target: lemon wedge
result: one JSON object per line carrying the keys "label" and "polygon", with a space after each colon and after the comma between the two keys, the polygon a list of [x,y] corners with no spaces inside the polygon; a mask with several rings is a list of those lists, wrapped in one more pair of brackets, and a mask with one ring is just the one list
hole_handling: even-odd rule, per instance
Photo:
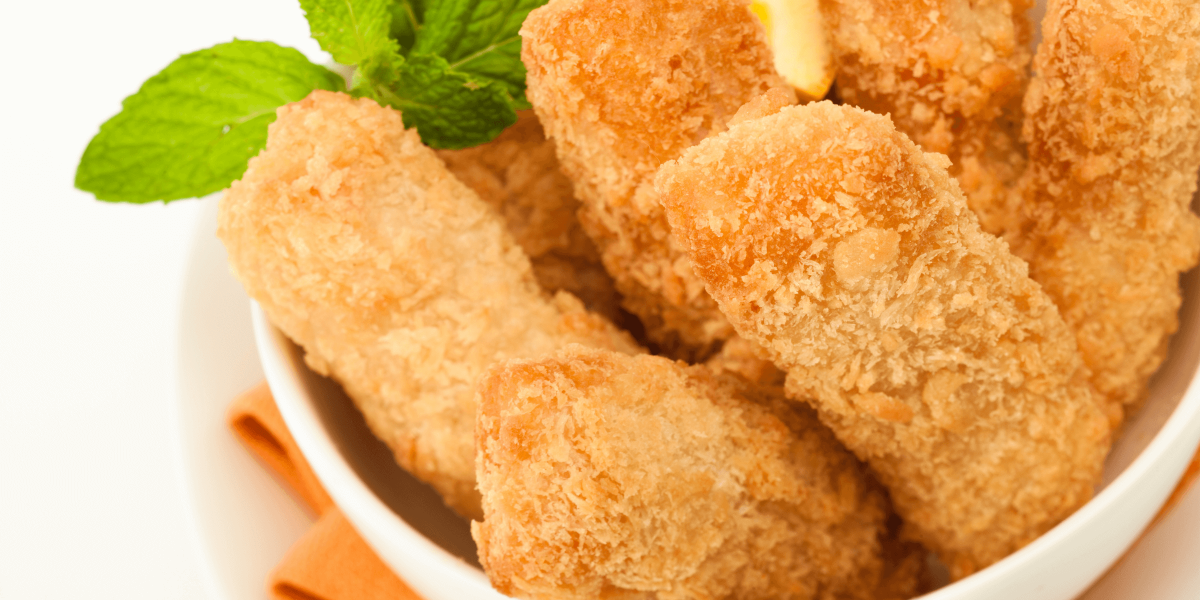
{"label": "lemon wedge", "polygon": [[775,66],[783,78],[795,87],[803,100],[818,100],[826,95],[834,77],[829,44],[817,0],[752,0],[750,8],[764,23],[769,41],[775,56]]}

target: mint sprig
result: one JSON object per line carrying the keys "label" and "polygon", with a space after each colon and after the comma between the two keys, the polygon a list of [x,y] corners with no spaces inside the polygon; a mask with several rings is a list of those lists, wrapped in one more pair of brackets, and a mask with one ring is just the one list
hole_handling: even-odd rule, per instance
{"label": "mint sprig", "polygon": [[519,30],[529,12],[545,4],[545,0],[440,0],[432,3],[426,14],[426,30],[416,43],[412,51],[441,56],[447,60],[450,70],[501,83],[505,86],[518,108],[529,108],[525,95],[525,68],[520,59],[521,41]]}
{"label": "mint sprig", "polygon": [[[458,148],[478,145],[492,140],[504,129],[517,121],[511,97],[501,83],[492,81],[481,82],[466,74],[452,70],[442,57],[413,52],[399,73],[399,78],[394,86],[380,90],[382,100],[400,109],[405,124],[416,128],[427,145],[443,148]],[[401,96],[395,91],[402,91],[405,95]]]}
{"label": "mint sprig", "polygon": [[415,41],[416,34],[422,27],[424,8],[422,0],[393,0],[389,9],[391,16],[390,37],[398,42],[401,53],[407,54],[412,47]]}
{"label": "mint sprig", "polygon": [[[544,4],[546,0],[429,0],[423,6],[400,0],[391,0],[391,11],[380,10],[381,0],[302,0],[314,39],[339,60],[341,55],[350,58],[340,45],[342,40],[364,40],[359,46],[376,48],[373,54],[359,53],[352,58],[357,67],[353,93],[400,109],[406,126],[415,127],[426,144],[436,148],[462,148],[485,143],[516,121],[516,110],[529,107],[525,94],[525,69],[519,58],[520,47],[519,28],[530,10]],[[387,46],[379,40],[379,31],[397,32],[406,37],[411,30],[413,43],[388,37],[395,45]],[[406,21],[398,26],[392,20],[403,17]]]}
{"label": "mint sprig", "polygon": [[302,99],[315,89],[342,91],[345,83],[339,75],[309,62],[300,52],[268,42],[237,40],[181,56],[143,84],[139,91],[123,101],[121,112],[103,124],[84,152],[76,172],[75,186],[105,201],[140,203],[198,197],[223,189],[243,174],[249,160],[265,146],[267,127],[274,119],[277,107]]}
{"label": "mint sprig", "polygon": [[[316,89],[345,91],[342,77],[310,62],[297,51],[270,43],[237,40],[180,57],[124,101],[122,112],[105,123],[85,151],[76,173],[75,185],[102,200],[143,203],[202,196],[224,188],[244,173],[248,160],[264,148],[268,129],[278,107],[303,98]],[[527,14],[547,0],[299,0],[314,39],[341,64],[356,66],[350,93],[401,109],[405,125],[416,128],[426,145],[438,148],[461,148],[486,143],[516,121],[516,110],[530,107],[525,97],[525,68],[521,62],[519,30]]]}
{"label": "mint sprig", "polygon": [[318,42],[322,49],[330,53],[336,62],[347,65],[358,65],[362,68],[394,70],[398,65],[399,49],[398,42],[390,37],[392,0],[299,0],[310,27],[311,36]]}

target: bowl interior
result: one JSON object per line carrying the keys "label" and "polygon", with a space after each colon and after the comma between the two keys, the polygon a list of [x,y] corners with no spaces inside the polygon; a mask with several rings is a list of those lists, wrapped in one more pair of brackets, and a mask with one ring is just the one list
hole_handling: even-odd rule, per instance
{"label": "bowl interior", "polygon": [[[330,437],[340,460],[323,463],[330,469],[346,467],[347,475],[361,481],[364,490],[390,510],[388,517],[412,529],[462,561],[454,568],[480,569],[468,522],[445,507],[436,492],[396,465],[388,448],[371,434],[361,415],[339,385],[306,369],[301,350],[269,325],[257,305],[254,309],[260,354],[273,389],[277,389],[276,377],[287,379],[280,388],[297,394],[275,394],[281,410],[306,454],[322,445],[307,443],[295,426],[315,426]],[[1106,461],[1102,484],[1086,509],[1111,508],[1149,477],[1156,466],[1153,461],[1137,460],[1156,438],[1160,449],[1185,447],[1189,458],[1200,435],[1200,389],[1187,394],[1200,365],[1200,269],[1194,269],[1180,278],[1184,301],[1179,313],[1180,328],[1172,338],[1168,358],[1150,382],[1148,399],[1142,409],[1129,421]],[[1036,560],[1066,536],[1076,535],[1083,520],[1072,517],[1029,547],[975,575],[941,589],[937,598],[960,597],[951,590],[962,587],[966,596],[979,589],[981,580],[1002,581],[1004,576],[1019,576],[1018,564]],[[1108,553],[1114,560],[1132,541],[1131,535],[1111,543],[1121,545]],[[1093,581],[1113,560],[1109,558],[1086,575],[1086,581]],[[1045,0],[1039,0],[1030,15],[1038,23],[1045,10]],[[1135,517],[1146,522],[1165,498],[1165,493],[1148,513]],[[312,406],[311,410],[290,410],[288,403]],[[314,461],[314,469],[328,487],[324,470]],[[316,423],[294,423],[312,416]],[[1131,485],[1111,486],[1119,478]],[[1193,211],[1197,211],[1200,195],[1193,199]],[[340,505],[339,490],[330,490]],[[1163,430],[1168,421],[1180,426]],[[1040,39],[1040,28],[1036,28],[1035,45]],[[271,365],[286,365],[287,369],[273,369]],[[1038,543],[1054,537],[1053,544]],[[1118,514],[1115,508],[1104,515]]]}
{"label": "bowl interior", "polygon": [[476,568],[480,568],[468,521],[448,508],[434,489],[418,480],[398,465],[387,446],[371,433],[361,413],[338,384],[309,370],[303,363],[303,350],[280,334],[274,337],[287,360],[298,367],[302,388],[310,398],[322,428],[326,430],[337,450],[353,472],[382,503],[419,533],[450,553]]}
{"label": "bowl interior", "polygon": [[[1171,340],[1167,359],[1150,381],[1148,398],[1144,406],[1129,421],[1106,461],[1103,481],[1100,490],[1104,489],[1128,468],[1141,454],[1177,411],[1200,366],[1200,269],[1193,269],[1182,276],[1183,303],[1179,312],[1180,327]],[[1189,403],[1190,414],[1196,412],[1194,405],[1199,398],[1190,398]]]}

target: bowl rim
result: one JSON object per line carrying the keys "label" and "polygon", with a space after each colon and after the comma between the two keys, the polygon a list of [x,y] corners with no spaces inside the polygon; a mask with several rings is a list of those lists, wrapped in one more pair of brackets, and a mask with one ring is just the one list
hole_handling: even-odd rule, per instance
{"label": "bowl rim", "polygon": [[[486,574],[425,538],[383,503],[357,475],[320,424],[320,418],[303,402],[289,402],[288,398],[303,398],[307,395],[299,380],[297,368],[306,368],[290,358],[288,350],[291,341],[270,323],[260,306],[251,299],[251,311],[260,360],[284,420],[318,478],[350,521],[376,552],[380,553],[385,540],[398,540],[435,558],[421,566],[432,567],[435,578],[452,577],[461,578],[473,592],[484,597],[503,598],[491,586]],[[1115,509],[1115,505],[1159,469],[1162,457],[1185,443],[1188,449],[1200,443],[1200,369],[1199,365],[1193,372],[1178,403],[1147,445],[1116,477],[1087,503],[1046,533],[1007,557],[965,578],[919,597],[923,600],[945,600],[983,590],[1035,563],[1052,549],[1099,522]],[[1113,557],[1084,585],[1091,585],[1129,549],[1154,516],[1152,511],[1136,527],[1134,535],[1119,547]],[[1170,485],[1152,502],[1157,512],[1181,476],[1192,453],[1188,453],[1170,476]]]}
{"label": "bowl rim", "polygon": [[386,505],[356,473],[321,424],[321,420],[306,402],[288,402],[288,398],[305,398],[307,394],[296,369],[308,367],[296,364],[285,350],[291,342],[284,334],[272,325],[257,302],[251,300],[251,312],[256,344],[266,378],[282,417],[305,458],[336,505],[377,554],[381,554],[382,540],[395,540],[431,558],[420,566],[436,579],[459,578],[475,593],[485,596],[490,592],[496,598],[503,598],[492,587],[485,573],[452,554],[422,535]]}
{"label": "bowl rim", "polygon": [[[1184,444],[1189,450],[1200,442],[1200,363],[1192,373],[1185,390],[1178,403],[1150,441],[1128,465],[1107,485],[1084,505],[1054,527],[1023,547],[993,564],[961,580],[919,597],[922,600],[947,600],[951,594],[968,593],[993,585],[995,581],[1033,562],[1057,545],[1098,523],[1123,499],[1129,496],[1129,491],[1145,482],[1156,468],[1161,468],[1161,459],[1172,450]],[[1170,483],[1153,502],[1154,510],[1137,524],[1135,531],[1139,533],[1146,529],[1180,480],[1193,453],[1189,451],[1169,478]],[[1086,585],[1092,585],[1126,553],[1138,539],[1136,532],[1134,537],[1119,547],[1115,556]]]}

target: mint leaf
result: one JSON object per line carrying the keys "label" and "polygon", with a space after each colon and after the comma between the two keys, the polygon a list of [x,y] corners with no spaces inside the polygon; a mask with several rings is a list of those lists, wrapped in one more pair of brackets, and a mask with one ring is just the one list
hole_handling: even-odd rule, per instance
{"label": "mint leaf", "polygon": [[529,108],[524,95],[526,70],[520,59],[521,40],[518,32],[529,12],[545,4],[547,0],[431,0],[426,9],[423,26],[413,48],[414,53],[435,54],[447,59],[450,70],[471,75],[476,78],[499,82],[504,86],[519,108]]}
{"label": "mint leaf", "polygon": [[390,37],[393,8],[396,3],[392,0],[299,0],[309,24],[311,35],[338,63],[356,66],[352,91],[355,96],[367,96],[380,101],[374,90],[393,83],[403,62],[398,42]]}
{"label": "mint leaf", "polygon": [[[515,121],[515,108],[529,106],[524,97],[525,69],[519,58],[520,46],[519,29],[528,12],[546,0],[301,0],[314,38],[342,64],[357,64],[352,93],[401,109],[406,126],[416,127],[426,145],[439,148],[459,148],[486,143]],[[400,51],[408,49],[407,61]]]}
{"label": "mint leaf", "polygon": [[391,23],[391,0],[299,0],[309,24],[311,35],[323,49],[331,54],[336,62],[347,65],[357,65],[371,59],[388,54],[396,47],[396,42],[389,38]]}
{"label": "mint leaf", "polygon": [[404,58],[400,56],[396,48],[392,47],[382,54],[377,55],[359,63],[354,73],[351,93],[356,97],[369,97],[379,102],[384,102],[376,91],[394,84],[399,76],[399,70],[404,63]]}
{"label": "mint leaf", "polygon": [[89,142],[76,172],[75,187],[93,193],[99,200],[141,203],[159,200],[167,201],[202,196],[223,189],[244,173],[248,160],[264,148],[268,124],[274,120],[276,107],[305,98],[313,89],[340,90],[345,88],[341,76],[309,62],[300,52],[271,43],[236,40],[182,56],[145,82],[138,92],[123,101],[123,110],[101,126],[99,133]]}
{"label": "mint leaf", "polygon": [[389,9],[391,17],[390,37],[398,42],[401,54],[406,54],[413,46],[417,33],[422,28],[423,10],[423,4],[418,0],[393,0]]}
{"label": "mint leaf", "polygon": [[485,143],[495,138],[504,129],[516,122],[516,113],[505,87],[497,82],[479,82],[467,75],[451,71],[445,59],[437,56],[414,53],[400,69],[398,79],[393,86],[377,88],[377,92],[383,102],[401,110],[406,127],[416,127],[424,143],[435,148],[463,148]]}

